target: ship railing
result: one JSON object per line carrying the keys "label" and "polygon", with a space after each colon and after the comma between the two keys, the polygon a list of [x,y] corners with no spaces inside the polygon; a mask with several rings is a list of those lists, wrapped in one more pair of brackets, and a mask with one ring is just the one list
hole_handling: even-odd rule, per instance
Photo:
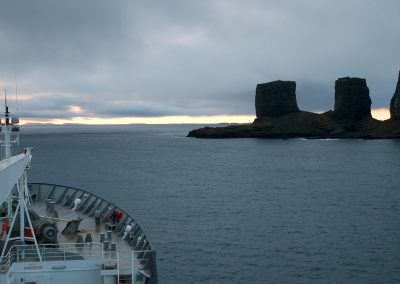
{"label": "ship railing", "polygon": [[143,277],[145,277],[150,278],[153,268],[153,259],[155,251],[151,250],[139,250],[137,251],[132,251],[132,268],[131,266],[132,284],[134,284],[136,280],[137,281],[143,282]]}
{"label": "ship railing", "polygon": [[[40,255],[43,261],[55,261],[78,260],[96,260],[100,259],[105,267],[112,267],[112,265],[118,266],[118,252],[104,251],[102,243],[93,242],[88,244],[76,243],[50,244],[40,244],[39,247]],[[0,265],[0,273],[6,273],[14,262],[38,262],[40,259],[36,247],[33,245],[13,245],[4,257]]]}
{"label": "ship railing", "polygon": [[8,271],[11,266],[12,262],[12,260],[8,255],[4,257],[0,265],[0,274],[2,274]]}

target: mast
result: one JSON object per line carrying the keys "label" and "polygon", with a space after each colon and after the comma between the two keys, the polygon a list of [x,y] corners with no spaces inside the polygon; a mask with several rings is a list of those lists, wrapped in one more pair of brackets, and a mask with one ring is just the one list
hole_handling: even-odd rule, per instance
{"label": "mast", "polygon": [[2,122],[0,117],[1,130],[0,142],[2,149],[2,159],[10,158],[12,154],[11,148],[13,143],[19,145],[19,121],[18,117],[10,117],[9,107],[7,101],[7,91],[4,89],[5,110],[4,117],[4,122]]}
{"label": "mast", "polygon": [[[10,114],[7,102],[7,94],[5,89],[5,106],[4,123],[0,119],[1,129],[0,141],[2,148],[2,159],[0,159],[0,203],[7,202],[7,217],[12,218],[12,222],[3,248],[0,257],[0,264],[6,252],[8,243],[17,240],[24,245],[26,240],[33,241],[40,261],[42,261],[42,259],[28,210],[29,200],[29,193],[27,185],[27,174],[30,169],[31,157],[31,148],[26,148],[23,154],[12,156],[11,148],[13,143],[19,145],[19,119],[16,117],[10,117]],[[19,236],[11,237],[11,233],[14,228],[15,222],[19,217]],[[14,198],[11,194],[14,188],[17,192],[16,199],[18,203],[14,213],[12,209],[12,202]],[[25,236],[25,218],[28,222],[28,227],[31,232],[32,237]]]}

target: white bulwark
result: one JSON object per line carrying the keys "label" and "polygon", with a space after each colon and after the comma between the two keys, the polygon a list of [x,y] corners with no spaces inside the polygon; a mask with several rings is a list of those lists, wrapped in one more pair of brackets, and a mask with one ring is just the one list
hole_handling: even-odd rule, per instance
{"label": "white bulwark", "polygon": [[0,203],[5,202],[7,198],[18,181],[23,175],[25,170],[28,166],[31,160],[31,155],[29,150],[29,152],[10,157],[6,159],[0,161]]}

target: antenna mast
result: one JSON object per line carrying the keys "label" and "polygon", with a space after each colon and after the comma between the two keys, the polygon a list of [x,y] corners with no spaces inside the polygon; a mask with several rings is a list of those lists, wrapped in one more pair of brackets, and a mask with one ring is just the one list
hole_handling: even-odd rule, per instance
{"label": "antenna mast", "polygon": [[15,70],[15,88],[16,104],[16,111],[18,115],[19,112],[18,97],[18,86],[16,72]]}
{"label": "antenna mast", "polygon": [[4,90],[5,98],[4,96],[5,102],[5,109],[4,120],[3,124],[0,118],[1,129],[0,144],[4,151],[2,151],[3,155],[3,159],[9,158],[11,155],[11,148],[12,144],[19,144],[19,119],[16,117],[10,117],[10,113],[8,108],[7,99],[7,91],[6,89]]}

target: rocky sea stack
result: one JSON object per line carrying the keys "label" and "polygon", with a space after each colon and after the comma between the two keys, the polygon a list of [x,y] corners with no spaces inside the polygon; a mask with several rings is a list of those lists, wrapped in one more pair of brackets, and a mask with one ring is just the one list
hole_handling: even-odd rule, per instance
{"label": "rocky sea stack", "polygon": [[371,115],[371,101],[367,84],[365,79],[348,77],[340,78],[335,82],[335,101],[334,110],[320,114],[298,110],[296,98],[296,83],[292,81],[275,81],[257,85],[255,98],[256,118],[252,124],[225,126],[227,127],[207,127],[190,131],[187,136],[201,138],[244,138],[248,137],[257,138],[333,138],[379,139],[400,139],[400,73],[399,80],[390,105],[391,119],[384,121],[375,120]]}
{"label": "rocky sea stack", "polygon": [[290,113],[299,111],[297,104],[295,90],[296,92],[296,83],[293,81],[275,81],[267,83],[257,85],[256,90],[255,105],[257,118],[268,116],[281,116]]}
{"label": "rocky sea stack", "polygon": [[392,121],[393,120],[400,120],[400,71],[397,84],[394,95],[393,96],[391,100],[390,107],[390,112]]}
{"label": "rocky sea stack", "polygon": [[358,120],[371,117],[371,100],[369,94],[369,88],[367,88],[366,79],[345,77],[346,78],[339,78],[335,83],[335,99],[334,114],[335,118],[345,120]]}

